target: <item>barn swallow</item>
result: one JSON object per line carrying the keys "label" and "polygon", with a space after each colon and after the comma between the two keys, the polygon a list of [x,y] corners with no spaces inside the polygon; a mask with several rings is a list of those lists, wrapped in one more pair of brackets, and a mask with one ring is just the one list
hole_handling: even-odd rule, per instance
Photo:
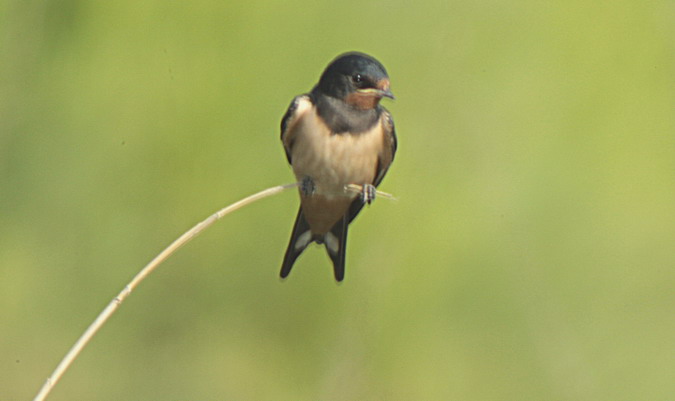
{"label": "barn swallow", "polygon": [[[296,259],[312,242],[323,244],[333,264],[335,280],[343,281],[345,268],[345,252],[348,227],[366,203],[370,204],[375,197],[376,187],[380,184],[392,162],[396,151],[397,143],[392,115],[378,103],[383,97],[394,98],[390,88],[390,81],[384,66],[371,56],[356,52],[341,54],[329,64],[312,90],[293,99],[281,122],[281,138],[287,158],[300,185],[299,190],[301,203],[280,272],[282,278],[287,277]],[[362,188],[361,194],[345,190],[348,184],[355,184]]]}

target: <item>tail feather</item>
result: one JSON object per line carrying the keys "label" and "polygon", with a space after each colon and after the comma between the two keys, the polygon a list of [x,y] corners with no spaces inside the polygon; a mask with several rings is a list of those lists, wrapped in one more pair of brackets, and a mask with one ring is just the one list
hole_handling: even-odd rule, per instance
{"label": "tail feather", "polygon": [[289,274],[296,260],[312,241],[324,245],[328,254],[332,261],[333,265],[335,279],[339,282],[344,279],[345,269],[345,256],[347,235],[349,220],[349,216],[346,215],[337,222],[327,234],[323,235],[313,235],[303,213],[301,207],[298,212],[289,243],[285,254],[280,273],[280,278],[286,278]]}
{"label": "tail feather", "polygon": [[313,240],[309,225],[303,215],[302,208],[300,208],[298,212],[291,236],[288,247],[285,254],[280,273],[280,278],[286,278],[289,274],[295,261],[299,256]]}
{"label": "tail feather", "polygon": [[339,282],[344,279],[345,269],[346,244],[348,229],[348,216],[343,216],[326,235],[325,240],[325,244],[326,250],[333,263],[335,280]]}

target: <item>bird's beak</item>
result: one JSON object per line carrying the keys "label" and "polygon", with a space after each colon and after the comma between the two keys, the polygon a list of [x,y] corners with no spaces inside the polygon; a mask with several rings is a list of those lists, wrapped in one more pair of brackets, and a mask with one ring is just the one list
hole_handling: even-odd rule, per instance
{"label": "bird's beak", "polygon": [[383,97],[387,97],[391,99],[395,99],[394,95],[393,94],[390,89],[390,82],[388,78],[385,78],[380,80],[377,84],[378,96]]}
{"label": "bird's beak", "polygon": [[395,99],[395,97],[393,93],[388,89],[384,90],[380,90],[379,96],[383,97],[387,97],[391,99]]}
{"label": "bird's beak", "polygon": [[383,97],[387,97],[393,99],[395,99],[395,97],[388,87],[384,89],[374,88],[369,88],[357,89],[357,92],[367,95],[376,96],[381,98]]}

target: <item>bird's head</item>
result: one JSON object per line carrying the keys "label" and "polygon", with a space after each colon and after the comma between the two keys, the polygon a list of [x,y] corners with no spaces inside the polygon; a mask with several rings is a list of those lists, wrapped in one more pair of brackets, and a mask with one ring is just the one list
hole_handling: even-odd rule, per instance
{"label": "bird's head", "polygon": [[349,52],[339,56],[330,63],[324,71],[316,88],[322,94],[337,98],[358,109],[367,110],[375,108],[383,97],[395,98],[390,89],[390,83],[388,75],[383,65],[371,56],[357,52]]}

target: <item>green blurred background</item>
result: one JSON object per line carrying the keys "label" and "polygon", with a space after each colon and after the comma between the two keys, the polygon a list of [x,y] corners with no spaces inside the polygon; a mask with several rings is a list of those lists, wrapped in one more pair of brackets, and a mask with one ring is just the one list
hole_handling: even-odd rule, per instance
{"label": "green blurred background", "polygon": [[293,180],[279,140],[278,123],[293,96],[311,89],[328,61],[343,51],[358,50],[373,54],[388,68],[397,100],[384,104],[393,112],[399,135],[399,155],[380,189],[396,194],[398,201],[378,200],[354,222],[349,239],[346,282],[336,286],[326,252],[316,246],[306,251],[285,283],[277,277],[299,200],[292,190],[229,216],[184,248],[137,289],[66,374],[49,400],[673,400],[675,389],[675,4],[670,1],[574,2],[405,2],[361,1],[331,2],[3,1],[0,10],[0,401],[31,399],[63,355],[92,320],[144,264],[188,228],[221,207],[256,191]]}

